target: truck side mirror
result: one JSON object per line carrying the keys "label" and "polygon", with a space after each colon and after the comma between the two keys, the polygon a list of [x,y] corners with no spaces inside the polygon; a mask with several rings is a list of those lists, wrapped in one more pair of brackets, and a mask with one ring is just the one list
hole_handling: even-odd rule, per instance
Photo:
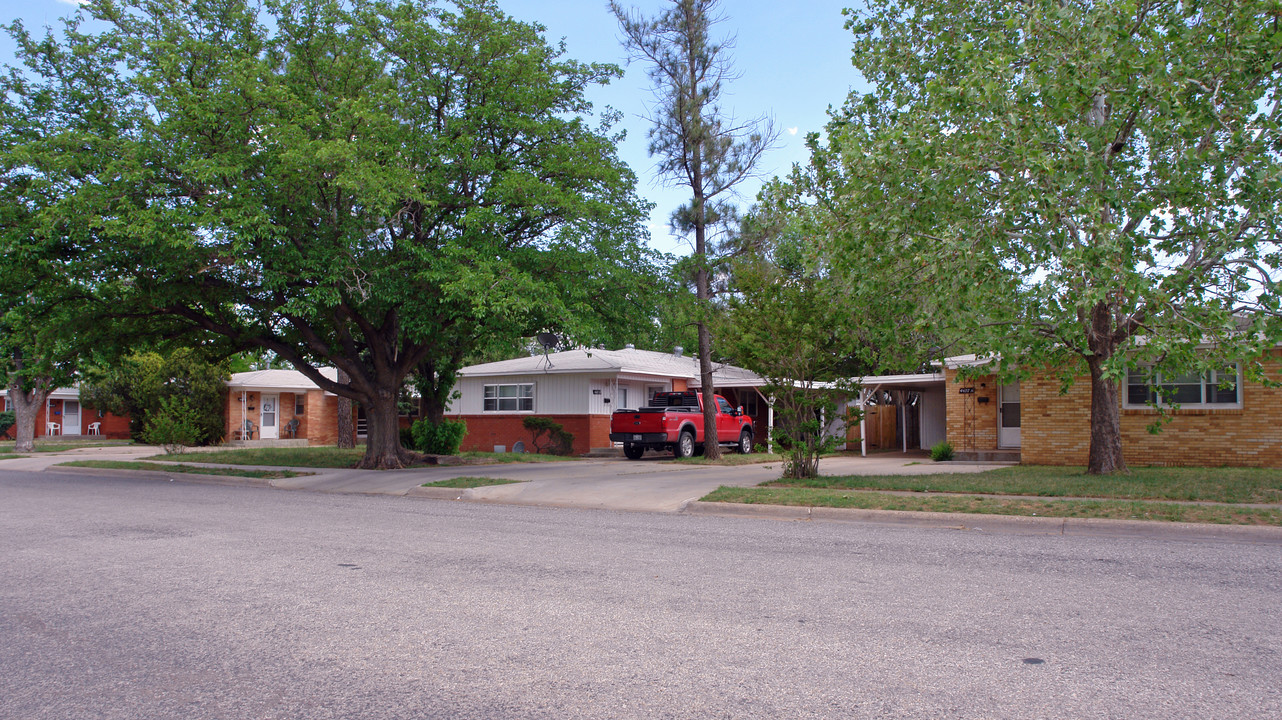
{"label": "truck side mirror", "polygon": [[744,414],[744,410],[743,406],[738,406],[735,412],[736,416],[741,416]]}

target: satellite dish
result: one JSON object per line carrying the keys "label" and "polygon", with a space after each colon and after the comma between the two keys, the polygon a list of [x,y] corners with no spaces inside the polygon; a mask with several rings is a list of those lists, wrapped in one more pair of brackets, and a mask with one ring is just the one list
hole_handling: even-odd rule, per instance
{"label": "satellite dish", "polygon": [[546,365],[549,368],[553,367],[548,354],[551,349],[555,348],[559,341],[558,337],[555,333],[549,332],[542,332],[537,335],[536,339],[544,349]]}

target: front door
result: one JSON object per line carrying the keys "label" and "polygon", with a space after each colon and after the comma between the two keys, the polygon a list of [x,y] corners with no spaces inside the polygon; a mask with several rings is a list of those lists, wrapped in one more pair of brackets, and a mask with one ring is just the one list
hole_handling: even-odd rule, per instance
{"label": "front door", "polygon": [[1019,448],[1021,443],[1020,426],[1020,392],[1018,382],[1012,384],[999,386],[999,413],[998,446],[1002,448]]}
{"label": "front door", "polygon": [[260,439],[278,439],[279,395],[262,394],[261,399],[260,424]]}
{"label": "front door", "polygon": [[63,404],[62,435],[81,435],[81,412],[79,402],[71,400],[64,400]]}

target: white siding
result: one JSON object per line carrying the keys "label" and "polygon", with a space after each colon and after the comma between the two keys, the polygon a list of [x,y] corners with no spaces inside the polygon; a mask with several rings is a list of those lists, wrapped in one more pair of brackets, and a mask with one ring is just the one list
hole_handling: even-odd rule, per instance
{"label": "white siding", "polygon": [[539,374],[490,377],[461,378],[455,386],[461,397],[451,403],[448,412],[462,414],[483,414],[484,386],[489,385],[534,384],[534,414],[583,414],[588,412],[590,392],[588,388],[588,378],[578,375]]}
{"label": "white siding", "polygon": [[612,398],[614,394],[613,379],[609,378],[594,378],[589,380],[589,412],[596,415],[609,414],[613,408],[613,400],[607,404],[606,400]]}

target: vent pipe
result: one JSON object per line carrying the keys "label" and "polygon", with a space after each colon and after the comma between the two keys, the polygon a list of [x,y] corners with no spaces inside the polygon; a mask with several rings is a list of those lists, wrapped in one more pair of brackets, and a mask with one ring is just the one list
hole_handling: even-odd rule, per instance
{"label": "vent pipe", "polygon": [[673,351],[674,356],[679,358],[683,356],[684,348],[678,345],[674,347],[674,353]]}

